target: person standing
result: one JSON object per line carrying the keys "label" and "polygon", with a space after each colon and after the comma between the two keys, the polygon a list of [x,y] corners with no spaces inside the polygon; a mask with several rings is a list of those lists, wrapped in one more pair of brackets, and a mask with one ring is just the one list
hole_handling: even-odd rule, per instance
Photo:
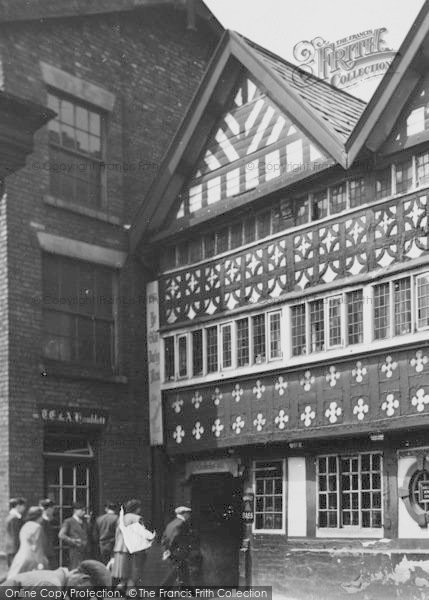
{"label": "person standing", "polygon": [[55,504],[52,499],[47,498],[39,501],[39,506],[43,509],[42,518],[42,527],[44,536],[43,540],[45,545],[45,555],[47,556],[49,563],[49,568],[54,568],[56,560],[55,561],[54,533],[52,525],[53,517],[54,519]]}
{"label": "person standing", "polygon": [[38,506],[34,506],[29,509],[24,525],[21,528],[19,534],[19,549],[12,562],[8,574],[8,578],[13,578],[20,573],[40,569],[46,569],[48,565],[48,560],[44,552],[44,536],[42,526],[42,509]]}
{"label": "person standing", "polygon": [[26,500],[21,497],[10,499],[9,506],[9,513],[6,519],[5,551],[7,556],[7,561],[8,569],[11,565],[14,557],[18,551],[19,547],[19,535],[23,522],[23,516],[26,506]]}
{"label": "person standing", "polygon": [[196,561],[197,556],[200,557],[199,546],[198,542],[190,527],[191,509],[185,506],[180,506],[175,509],[176,517],[167,526],[163,534],[161,541],[161,545],[164,551],[163,558],[165,560],[169,559],[172,563],[173,567],[173,572],[169,574],[163,584],[170,585],[186,586],[191,584],[190,569]]}
{"label": "person standing", "polygon": [[116,505],[111,502],[106,502],[105,507],[105,513],[97,518],[94,527],[94,539],[98,549],[101,560],[104,564],[108,563],[112,557],[115,543],[116,529],[118,521],[118,517],[116,513]]}
{"label": "person standing", "polygon": [[58,535],[59,538],[69,550],[69,569],[75,569],[86,558],[88,543],[88,526],[85,517],[85,506],[81,503],[73,503],[73,516],[65,520],[62,525]]}
{"label": "person standing", "polygon": [[[126,545],[118,522],[116,530],[114,549],[114,557],[112,573],[113,580],[118,580],[120,587],[128,586],[132,587],[139,583],[141,578],[146,558],[146,552],[145,550],[131,554]],[[124,512],[124,526],[126,527],[135,523],[140,523],[144,525],[141,514],[141,504],[139,500],[133,499],[125,503]]]}

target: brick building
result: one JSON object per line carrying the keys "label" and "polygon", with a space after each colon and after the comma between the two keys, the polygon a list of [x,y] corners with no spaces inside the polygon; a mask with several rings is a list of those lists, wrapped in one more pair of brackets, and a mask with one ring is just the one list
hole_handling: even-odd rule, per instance
{"label": "brick building", "polygon": [[[428,436],[429,418],[429,288],[428,219],[429,149],[428,92],[429,7],[426,3],[369,105],[307,74],[236,33],[226,33],[131,230],[132,250],[155,266],[148,296],[153,328],[149,325],[150,352],[155,352],[159,319],[159,366],[152,360],[163,376],[159,389],[154,379],[152,416],[165,466],[172,502],[191,502],[211,569],[205,573],[205,583],[236,584],[240,579],[302,597],[343,597],[342,582],[355,591],[375,581],[395,584],[418,577],[427,584],[424,558],[429,551],[427,530],[429,502]],[[162,396],[163,423],[158,415]],[[243,496],[245,525],[241,522]]]}
{"label": "brick building", "polygon": [[148,447],[145,312],[146,265],[128,255],[128,227],[154,176],[158,164],[185,111],[219,37],[220,27],[202,2],[127,0],[76,2],[42,0],[37,2],[0,2],[2,84],[4,91],[50,108],[57,116],[36,135],[34,152],[26,167],[8,179],[1,207],[2,273],[1,277],[2,347],[0,422],[0,522],[4,522],[9,496],[24,495],[32,504],[48,494],[59,504],[59,520],[68,515],[73,500],[84,500],[90,510],[99,511],[105,499],[141,498],[147,520],[151,518],[151,455]]}

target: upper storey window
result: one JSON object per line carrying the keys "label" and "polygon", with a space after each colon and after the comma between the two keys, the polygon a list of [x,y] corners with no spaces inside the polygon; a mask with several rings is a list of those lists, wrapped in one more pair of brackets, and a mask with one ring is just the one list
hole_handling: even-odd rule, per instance
{"label": "upper storey window", "polygon": [[99,207],[102,202],[102,177],[103,131],[102,114],[82,103],[50,92],[48,96],[48,106],[57,113],[57,117],[48,123],[51,167],[50,172],[51,179],[50,184],[51,194],[58,198],[91,207]]}

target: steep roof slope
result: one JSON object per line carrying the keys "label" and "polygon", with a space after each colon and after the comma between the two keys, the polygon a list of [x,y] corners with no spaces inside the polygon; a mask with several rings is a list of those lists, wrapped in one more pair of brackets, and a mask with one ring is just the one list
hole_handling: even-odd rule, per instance
{"label": "steep roof slope", "polygon": [[345,143],[367,105],[364,101],[351,95],[304,71],[295,65],[276,55],[252,41],[240,36],[254,53],[262,60],[267,67],[282,78],[287,86],[293,89],[296,94],[319,115],[321,119],[325,121],[334,135],[338,136]]}

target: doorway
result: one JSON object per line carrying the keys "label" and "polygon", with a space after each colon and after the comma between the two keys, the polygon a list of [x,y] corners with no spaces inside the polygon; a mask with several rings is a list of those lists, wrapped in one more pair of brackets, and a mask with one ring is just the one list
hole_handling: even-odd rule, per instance
{"label": "doorway", "polygon": [[44,441],[45,473],[45,495],[55,501],[56,509],[54,519],[52,523],[53,544],[56,551],[56,558],[54,566],[68,566],[68,551],[58,539],[58,532],[65,519],[72,516],[73,510],[72,506],[74,502],[81,502],[85,507],[88,516],[94,508],[95,476],[94,451],[91,443],[85,439],[70,436],[66,439],[55,436],[46,436]]}
{"label": "doorway", "polygon": [[242,480],[234,477],[229,473],[210,474],[194,475],[192,482],[192,519],[193,525],[200,536],[201,550],[203,557],[201,580],[201,585],[224,586],[238,586],[238,578],[239,554],[242,538],[241,504],[242,500]]}

